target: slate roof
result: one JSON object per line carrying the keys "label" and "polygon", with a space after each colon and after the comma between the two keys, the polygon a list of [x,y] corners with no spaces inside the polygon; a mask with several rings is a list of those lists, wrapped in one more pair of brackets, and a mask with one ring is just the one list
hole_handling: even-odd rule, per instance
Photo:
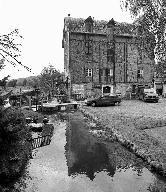
{"label": "slate roof", "polygon": [[[64,27],[66,31],[67,29],[71,32],[86,32],[85,27],[85,20],[87,20],[88,19],[79,18],[65,17],[64,22]],[[115,22],[115,34],[118,35],[128,34],[131,35],[136,35],[136,33],[137,32],[133,31],[136,27],[136,25],[127,23],[124,22],[120,23],[116,21]],[[106,33],[107,27],[107,23],[110,21],[98,20],[94,20],[93,18],[93,33],[107,34]]]}

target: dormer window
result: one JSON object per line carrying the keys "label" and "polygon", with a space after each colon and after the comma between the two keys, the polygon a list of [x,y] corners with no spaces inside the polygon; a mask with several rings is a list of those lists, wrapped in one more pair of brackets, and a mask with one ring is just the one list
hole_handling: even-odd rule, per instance
{"label": "dormer window", "polygon": [[107,28],[110,28],[115,27],[115,22],[113,18],[110,20],[109,21],[107,24]]}
{"label": "dormer window", "polygon": [[85,28],[86,32],[91,32],[92,34],[93,30],[93,22],[94,22],[92,18],[91,17],[90,15],[84,22],[85,22]]}

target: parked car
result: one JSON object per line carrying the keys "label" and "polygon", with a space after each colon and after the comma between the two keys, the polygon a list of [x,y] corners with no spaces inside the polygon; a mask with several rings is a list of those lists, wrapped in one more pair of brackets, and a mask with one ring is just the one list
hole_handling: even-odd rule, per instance
{"label": "parked car", "polygon": [[101,96],[97,98],[92,99],[88,99],[85,103],[86,103],[86,105],[95,107],[96,106],[104,106],[117,105],[115,104],[119,105],[121,102],[121,98],[117,95],[104,95],[106,96]]}
{"label": "parked car", "polygon": [[143,101],[148,102],[156,102],[157,103],[159,99],[159,98],[158,94],[151,92],[153,93],[149,93],[145,94],[145,97],[144,95]]}
{"label": "parked car", "polygon": [[156,102],[156,104],[159,100],[159,98],[158,94],[157,94],[155,89],[153,88],[146,87],[142,86],[143,87],[139,87],[138,92],[137,94],[139,99],[145,102]]}
{"label": "parked car", "polygon": [[139,91],[138,95],[139,99],[144,101],[145,102],[158,102],[159,98],[158,94],[156,93],[155,89],[151,88],[149,88],[141,87],[140,89],[139,87]]}

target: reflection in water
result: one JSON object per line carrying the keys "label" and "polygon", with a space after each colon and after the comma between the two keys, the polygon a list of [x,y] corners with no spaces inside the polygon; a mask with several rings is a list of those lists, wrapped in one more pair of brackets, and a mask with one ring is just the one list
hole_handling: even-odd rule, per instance
{"label": "reflection in water", "polygon": [[66,118],[61,122],[56,118],[58,116],[52,115],[50,120],[54,123],[54,134],[50,145],[36,150],[36,155],[30,161],[24,176],[22,177],[20,181],[15,184],[15,189],[13,192],[84,192],[150,192],[158,191],[165,192],[166,187],[165,183],[162,179],[157,177],[144,167],[142,161],[137,158],[117,143],[104,142],[103,143],[89,134],[87,125],[79,113],[74,113],[74,115],[69,115],[68,122],[66,127]]}
{"label": "reflection in water", "polygon": [[[109,162],[109,158],[105,147],[102,143],[98,143],[94,138],[90,138],[87,134],[85,131],[80,129],[80,122],[76,121],[70,121],[70,125],[68,125],[68,127],[66,131],[66,138],[67,142],[65,147],[67,156],[68,170],[68,175],[71,176],[69,175],[86,174],[92,181],[95,177],[95,173],[104,170],[106,170],[111,177],[115,174],[115,168],[111,166]],[[81,134],[81,132],[85,132],[84,134]]]}

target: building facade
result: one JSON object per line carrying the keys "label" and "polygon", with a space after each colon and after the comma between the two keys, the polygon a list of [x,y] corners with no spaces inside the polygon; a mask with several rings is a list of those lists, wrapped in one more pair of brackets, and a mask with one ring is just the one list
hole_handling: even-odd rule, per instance
{"label": "building facade", "polygon": [[115,92],[120,93],[125,96],[130,92],[134,92],[135,88],[140,84],[151,84],[152,82],[154,70],[154,57],[150,57],[147,51],[145,51],[143,41],[139,40],[143,37],[139,33],[140,26],[136,26],[132,24],[120,23],[116,22],[112,19],[109,21],[100,21],[94,20],[90,15],[87,19],[73,18],[69,16],[64,19],[64,24],[62,46],[64,49],[64,67],[65,75],[68,81],[70,95],[79,95],[84,98],[103,94],[107,94]]}

